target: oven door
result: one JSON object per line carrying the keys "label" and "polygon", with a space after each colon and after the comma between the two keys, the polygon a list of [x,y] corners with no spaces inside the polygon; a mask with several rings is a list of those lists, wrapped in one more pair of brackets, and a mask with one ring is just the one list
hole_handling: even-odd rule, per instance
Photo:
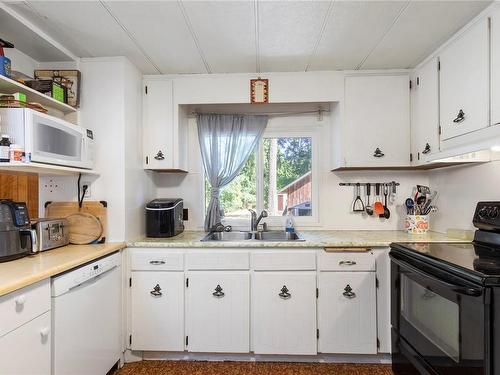
{"label": "oven door", "polygon": [[394,351],[411,352],[410,362],[419,362],[420,367],[431,369],[428,373],[443,374],[486,374],[489,369],[487,354],[489,312],[487,307],[489,290],[440,269],[417,260],[401,258],[391,252],[392,305],[391,321],[393,330],[402,344]]}

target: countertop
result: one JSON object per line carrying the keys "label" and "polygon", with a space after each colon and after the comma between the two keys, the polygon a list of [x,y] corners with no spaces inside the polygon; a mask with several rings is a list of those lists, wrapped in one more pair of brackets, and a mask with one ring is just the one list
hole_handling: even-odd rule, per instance
{"label": "countertop", "polygon": [[416,243],[427,242],[468,242],[462,239],[453,238],[441,233],[435,232],[429,232],[424,235],[411,235],[403,231],[380,231],[358,230],[311,230],[309,231],[298,231],[299,236],[306,241],[285,241],[281,242],[261,241],[249,240],[251,241],[237,241],[233,242],[223,241],[201,242],[200,240],[207,234],[202,231],[186,231],[177,236],[169,238],[145,238],[135,241],[129,242],[127,247],[150,248],[222,248],[234,248],[238,247],[251,248],[315,248],[338,247],[384,247],[388,246],[393,242],[412,242]]}
{"label": "countertop", "polygon": [[0,263],[0,296],[4,295],[13,291],[66,271],[126,247],[126,243],[105,243],[107,244],[85,245],[70,245],[36,254],[16,260]]}

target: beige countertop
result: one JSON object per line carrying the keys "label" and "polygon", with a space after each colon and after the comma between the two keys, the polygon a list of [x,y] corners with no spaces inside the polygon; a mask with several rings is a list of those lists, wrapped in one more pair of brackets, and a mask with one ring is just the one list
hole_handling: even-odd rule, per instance
{"label": "beige countertop", "polygon": [[394,242],[468,242],[461,239],[451,238],[444,234],[436,232],[429,232],[424,235],[412,235],[408,234],[404,231],[379,231],[357,230],[312,230],[310,231],[298,231],[299,236],[306,241],[290,241],[286,242],[256,241],[255,240],[230,242],[226,241],[202,242],[200,241],[207,233],[200,231],[186,231],[175,237],[159,239],[160,238],[145,238],[128,243],[128,247],[153,248],[222,248],[233,248],[237,247],[252,248],[316,248],[339,247],[385,247]]}
{"label": "beige countertop", "polygon": [[126,247],[125,243],[105,243],[107,244],[85,245],[70,245],[36,254],[16,260],[0,263],[0,296],[71,269]]}

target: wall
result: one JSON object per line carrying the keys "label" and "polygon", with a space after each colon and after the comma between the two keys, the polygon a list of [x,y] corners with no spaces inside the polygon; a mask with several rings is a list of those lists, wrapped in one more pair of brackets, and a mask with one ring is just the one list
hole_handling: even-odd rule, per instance
{"label": "wall", "polygon": [[[268,129],[284,127],[291,131],[306,124],[319,127],[319,167],[317,180],[319,189],[319,222],[297,227],[304,229],[347,229],[390,230],[402,229],[405,215],[403,204],[415,184],[426,184],[430,181],[424,172],[407,171],[339,172],[330,172],[330,159],[323,155],[329,155],[331,150],[329,116],[325,115],[323,122],[318,122],[316,116],[306,116],[276,117],[269,120]],[[189,140],[190,157],[188,161],[189,174],[154,174],[154,181],[156,188],[156,197],[168,198],[179,197],[185,199],[185,207],[189,209],[189,220],[185,223],[187,229],[198,230],[203,228],[203,215],[204,211],[203,194],[203,171],[197,137],[195,119],[190,119],[188,136]],[[394,180],[400,183],[394,204],[389,206],[392,212],[391,218],[386,220],[351,212],[352,204],[354,197],[352,188],[339,186],[339,182],[389,182]]]}
{"label": "wall", "polygon": [[429,182],[431,187],[439,192],[439,197],[437,203],[440,211],[432,217],[431,228],[436,231],[443,232],[450,228],[465,229],[473,229],[472,220],[477,201],[500,201],[500,191],[499,187],[500,177],[500,160],[487,163],[474,165],[458,166],[429,172]]}
{"label": "wall", "polygon": [[39,63],[27,55],[15,48],[11,49],[4,49],[5,54],[11,61],[11,69],[20,72],[29,76],[33,78],[34,70],[38,69]]}

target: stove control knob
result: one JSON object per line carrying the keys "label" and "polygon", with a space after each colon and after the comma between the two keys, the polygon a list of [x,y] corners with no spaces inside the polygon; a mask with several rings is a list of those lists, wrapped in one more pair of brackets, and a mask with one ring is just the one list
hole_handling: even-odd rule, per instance
{"label": "stove control knob", "polygon": [[485,207],[484,207],[480,209],[478,213],[479,218],[484,219],[488,217],[488,209]]}
{"label": "stove control knob", "polygon": [[489,210],[488,215],[490,219],[496,219],[499,215],[499,211],[498,207],[495,206]]}

